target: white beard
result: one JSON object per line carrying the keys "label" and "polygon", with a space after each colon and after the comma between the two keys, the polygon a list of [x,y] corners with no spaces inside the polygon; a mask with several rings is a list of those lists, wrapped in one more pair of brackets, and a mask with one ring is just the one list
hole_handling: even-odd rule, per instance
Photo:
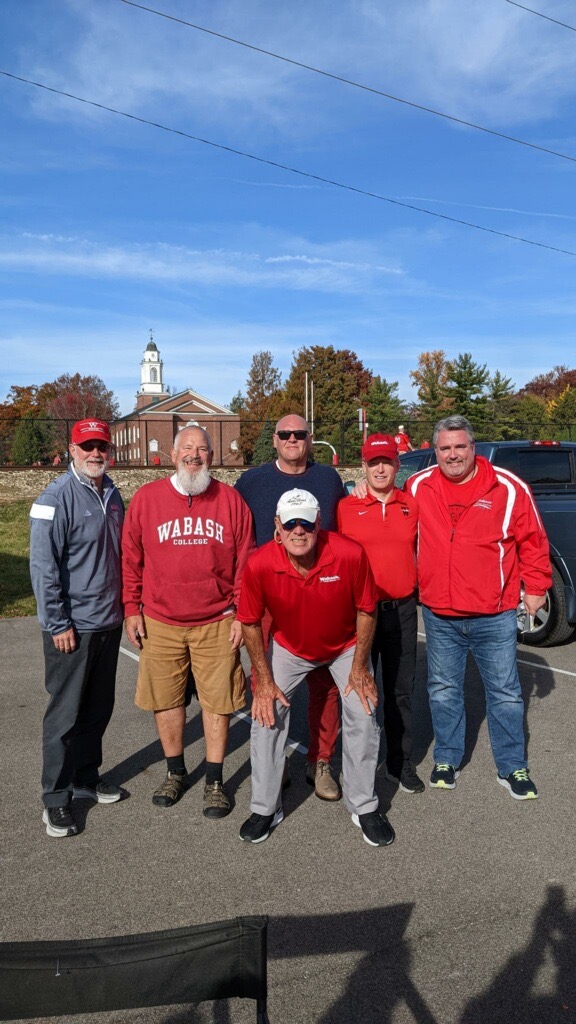
{"label": "white beard", "polygon": [[106,460],[103,465],[95,466],[90,466],[85,463],[80,463],[74,462],[74,467],[78,475],[88,480],[96,480],[102,478],[105,474],[110,463]]}
{"label": "white beard", "polygon": [[201,494],[206,491],[211,481],[209,469],[203,465],[193,473],[189,472],[185,464],[181,463],[177,470],[177,476],[178,482],[182,489],[188,494],[193,496]]}

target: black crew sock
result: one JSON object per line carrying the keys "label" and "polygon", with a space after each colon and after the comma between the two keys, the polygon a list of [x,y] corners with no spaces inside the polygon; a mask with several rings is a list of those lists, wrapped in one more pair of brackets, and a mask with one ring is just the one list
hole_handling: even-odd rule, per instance
{"label": "black crew sock", "polygon": [[222,770],[223,772],[223,767],[222,763],[206,762],[206,784],[210,785],[216,782],[222,783],[223,779]]}
{"label": "black crew sock", "polygon": [[179,775],[185,775],[186,771],[183,754],[172,757],[167,757],[166,759],[168,772]]}

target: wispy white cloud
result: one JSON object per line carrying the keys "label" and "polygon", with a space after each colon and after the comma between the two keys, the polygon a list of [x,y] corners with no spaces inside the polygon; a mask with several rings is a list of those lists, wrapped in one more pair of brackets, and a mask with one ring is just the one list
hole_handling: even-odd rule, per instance
{"label": "wispy white cloud", "polygon": [[[25,232],[20,243],[6,242],[0,252],[0,265],[6,270],[51,274],[135,280],[150,280],[215,287],[237,287],[274,288],[328,292],[356,292],[377,286],[382,275],[403,276],[404,270],[397,266],[387,266],[375,260],[341,259],[318,253],[323,247],[308,243],[309,253],[261,252],[219,248],[194,249],[165,243],[118,245],[113,246],[66,236]],[[324,250],[335,249],[340,255],[347,247],[350,253],[356,247],[351,243],[340,242]]]}
{"label": "wispy white cloud", "polygon": [[469,203],[463,201],[451,200],[421,196],[394,196],[393,198],[401,201],[420,202],[431,204],[481,210],[493,212],[501,212],[517,214],[530,217],[558,219],[563,220],[576,220],[576,215],[547,211],[543,211],[520,209],[512,207],[492,206],[479,204]]}
{"label": "wispy white cloud", "polygon": [[[195,13],[199,22],[207,27],[364,84],[495,128],[530,123],[554,116],[576,90],[576,51],[569,33],[539,24],[538,20],[498,0],[488,0],[471,6],[459,0],[413,0],[409,3],[385,4],[371,0],[342,0],[337,6],[330,0],[274,5],[273,12],[259,0],[247,0],[241,5],[227,0]],[[21,47],[20,68],[56,86],[118,108],[145,115],[161,113],[180,127],[202,126],[244,133],[250,125],[254,136],[313,139],[319,130],[339,131],[357,117],[357,101],[386,119],[391,104],[310,72],[119,3],[88,5],[66,0],[67,23],[59,6],[61,36],[57,62],[51,59],[43,35]],[[69,101],[38,94],[31,101],[48,116],[52,110],[72,118],[99,118],[103,116],[88,108],[74,109]],[[194,21],[188,2],[172,0],[170,13]],[[44,0],[44,12],[56,0]]]}

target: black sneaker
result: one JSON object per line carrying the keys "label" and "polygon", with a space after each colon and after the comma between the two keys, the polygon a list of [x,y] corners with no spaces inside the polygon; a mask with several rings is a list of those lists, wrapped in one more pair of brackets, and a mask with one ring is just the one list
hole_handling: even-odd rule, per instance
{"label": "black sneaker", "polygon": [[352,819],[353,823],[362,830],[364,841],[370,845],[375,847],[379,847],[391,845],[395,838],[395,832],[385,816],[382,816],[378,811],[374,811],[361,815],[353,814]]}
{"label": "black sneaker", "polygon": [[425,791],[425,785],[419,777],[411,763],[407,760],[403,765],[400,771],[388,769],[379,770],[379,774],[384,774],[391,781],[398,785],[400,789],[408,793],[413,794],[420,793]]}
{"label": "black sneaker", "polygon": [[173,806],[180,798],[185,788],[186,775],[168,772],[164,781],[153,794],[152,801],[154,805],[165,807]]}
{"label": "black sneaker", "polygon": [[231,804],[221,782],[205,783],[203,799],[203,815],[209,818],[222,818],[228,815],[231,810]]}
{"label": "black sneaker", "polygon": [[268,837],[272,828],[279,824],[283,819],[283,811],[280,806],[273,815],[262,815],[254,813],[245,821],[240,830],[239,836],[243,841],[255,844],[265,841]]}
{"label": "black sneaker", "polygon": [[46,826],[46,831],[49,836],[59,838],[73,836],[78,833],[78,828],[72,816],[68,806],[46,807],[43,813],[43,821]]}
{"label": "black sneaker", "polygon": [[459,770],[453,765],[442,763],[435,764],[431,775],[429,785],[433,788],[448,789],[453,790],[456,785],[456,780],[460,774]]}
{"label": "black sneaker", "polygon": [[519,769],[504,777],[498,773],[497,780],[499,784],[508,789],[512,797],[517,800],[538,799],[538,792],[536,787],[530,778],[528,769]]}
{"label": "black sneaker", "polygon": [[93,787],[81,786],[73,786],[73,797],[77,799],[87,799],[92,800],[100,804],[108,804],[116,802],[120,800],[122,796],[121,790],[116,786],[99,781],[97,785]]}

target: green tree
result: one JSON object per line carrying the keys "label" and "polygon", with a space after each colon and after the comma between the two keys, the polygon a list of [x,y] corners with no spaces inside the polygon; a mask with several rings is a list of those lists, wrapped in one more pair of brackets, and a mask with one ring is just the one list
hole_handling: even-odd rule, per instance
{"label": "green tree", "polygon": [[244,409],[246,404],[246,400],[244,396],[239,389],[236,394],[232,398],[228,406],[228,407],[232,413],[240,413]]}
{"label": "green tree", "polygon": [[252,463],[256,465],[271,461],[275,455],[275,451],[273,442],[275,423],[269,420],[264,425],[256,441],[253,452]]}
{"label": "green tree", "polygon": [[[281,411],[305,415],[305,390],[307,373],[309,390],[309,417],[315,438],[333,445],[339,453],[342,462],[357,460],[361,442],[361,435],[358,429],[358,409],[365,405],[366,396],[373,376],[353,350],[317,345],[300,349],[294,355],[290,373],[285,386]],[[314,449],[314,457],[319,461],[331,461],[331,454],[329,449],[319,445]]]}
{"label": "green tree", "polygon": [[553,426],[554,440],[576,440],[576,388],[567,386],[558,397],[547,403],[547,407],[549,422]]}
{"label": "green tree", "polygon": [[545,439],[549,435],[548,416],[548,410],[545,400],[533,394],[524,394],[517,401],[514,411],[514,417],[518,438],[531,440]]}
{"label": "green tree", "polygon": [[15,428],[12,446],[12,461],[16,466],[29,465],[46,460],[47,456],[46,447],[46,439],[38,421],[28,416],[21,419]]}
{"label": "green tree", "polygon": [[[496,431],[497,436],[503,439],[515,439],[521,436],[515,425],[515,409],[518,401],[511,378],[504,377],[498,369],[489,380],[487,391],[487,398],[485,414],[486,420],[490,422],[492,432],[490,436],[494,439]],[[486,431],[490,429],[486,421]]]}
{"label": "green tree", "polygon": [[453,413],[465,416],[476,426],[481,424],[485,417],[487,402],[487,390],[490,380],[490,375],[486,364],[481,365],[473,360],[471,353],[464,353],[447,363],[447,395]]}
{"label": "green tree", "polygon": [[398,382],[389,382],[377,375],[372,380],[365,399],[366,415],[369,433],[380,432],[395,434],[399,423],[406,417],[404,407],[398,396]]}

